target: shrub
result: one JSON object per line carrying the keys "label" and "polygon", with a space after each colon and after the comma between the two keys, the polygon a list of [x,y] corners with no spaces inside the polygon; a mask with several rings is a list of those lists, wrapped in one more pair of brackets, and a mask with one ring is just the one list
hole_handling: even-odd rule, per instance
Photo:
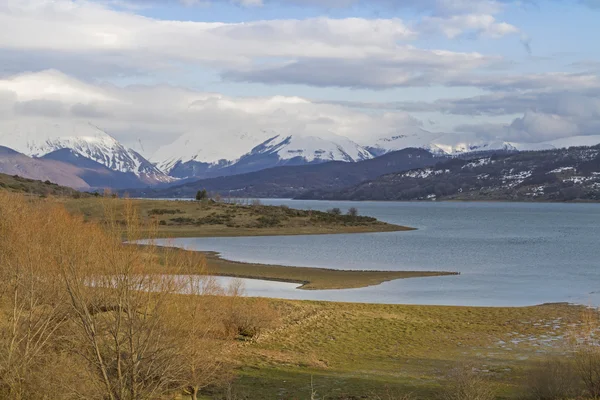
{"label": "shrub", "polygon": [[261,228],[268,227],[272,227],[280,225],[282,220],[277,216],[275,215],[265,215],[267,216],[262,216],[257,219],[258,227]]}
{"label": "shrub", "polygon": [[197,201],[201,201],[206,199],[208,198],[208,194],[206,190],[207,189],[202,189],[197,192],[195,198]]}
{"label": "shrub", "polygon": [[231,214],[221,214],[211,213],[213,214],[198,219],[197,222],[198,225],[224,225],[232,223],[233,215]]}
{"label": "shrub", "polygon": [[328,210],[327,209],[327,213],[328,213],[332,215],[341,215],[341,209],[336,207]]}
{"label": "shrub", "polygon": [[150,216],[155,215],[163,215],[168,214],[172,215],[179,214],[183,214],[184,212],[179,209],[174,209],[176,210],[170,209],[159,209],[155,208],[148,211],[148,215]]}
{"label": "shrub", "polygon": [[443,400],[495,400],[495,395],[493,390],[488,382],[475,367],[467,364],[456,367],[448,375],[449,381],[445,388],[443,395]]}
{"label": "shrub", "polygon": [[539,400],[558,400],[578,397],[581,392],[581,380],[578,375],[574,363],[558,359],[552,359],[539,364],[527,375],[525,384],[526,392],[532,399]]}
{"label": "shrub", "polygon": [[178,217],[176,218],[172,218],[171,221],[177,224],[184,225],[188,225],[195,224],[196,222],[196,220],[192,218],[186,217]]}
{"label": "shrub", "polygon": [[233,300],[231,307],[224,319],[225,328],[228,333],[237,336],[238,339],[245,340],[257,339],[265,329],[271,328],[275,324],[277,317],[277,313],[270,305],[266,299],[257,299],[249,300],[243,303],[237,303],[238,296],[234,295],[229,298]]}
{"label": "shrub", "polygon": [[589,309],[584,312],[583,319],[583,324],[579,327],[579,331],[575,333],[574,339],[575,343],[575,350],[574,359],[576,370],[583,383],[588,395],[594,398],[600,398],[600,344],[598,338],[598,334],[600,331],[600,311],[596,309]]}
{"label": "shrub", "polygon": [[352,207],[348,210],[347,215],[354,217],[358,216],[358,209],[354,207]]}

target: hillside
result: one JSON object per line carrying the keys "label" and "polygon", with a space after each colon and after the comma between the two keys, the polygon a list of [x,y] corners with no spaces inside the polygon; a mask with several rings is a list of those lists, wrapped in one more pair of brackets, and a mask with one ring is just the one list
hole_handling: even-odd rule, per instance
{"label": "hillside", "polygon": [[34,180],[47,181],[47,180],[63,186],[67,186],[78,189],[89,189],[90,185],[83,179],[79,175],[80,169],[73,165],[56,160],[46,159],[38,159],[27,156],[5,147],[0,146],[0,173],[11,175],[16,175]]}
{"label": "hillside", "polygon": [[439,163],[432,167],[385,175],[371,181],[364,182],[348,188],[328,192],[318,191],[308,192],[297,197],[302,199],[353,200],[491,200],[514,201],[600,201],[600,146],[502,154],[496,154],[469,160],[455,159]]}
{"label": "hillside", "polygon": [[[81,168],[79,160],[88,160],[94,163],[95,174],[111,176],[107,179],[100,179],[101,185],[88,185],[93,186],[119,188],[136,186],[141,187],[161,183],[167,183],[174,180],[162,172],[137,152],[132,149],[126,147],[106,132],[91,123],[69,122],[62,123],[45,121],[20,121],[3,121],[0,125],[0,145],[36,160],[48,157],[54,161],[58,161],[62,163],[61,169],[66,164],[76,168]],[[72,187],[81,187],[81,179],[74,178],[73,183],[65,183]],[[0,162],[5,159],[4,154],[0,154]],[[51,173],[53,168],[47,168]]]}
{"label": "hillside", "polygon": [[0,190],[7,190],[11,192],[32,194],[42,196],[63,196],[74,197],[78,198],[91,196],[87,193],[83,193],[68,187],[58,185],[49,181],[32,180],[18,176],[13,176],[0,173]]}
{"label": "hillside", "polygon": [[[414,229],[407,227],[389,224],[367,216],[339,214],[304,210],[296,210],[285,207],[265,206],[260,204],[246,205],[231,203],[208,201],[180,201],[139,199],[131,203],[138,209],[141,222],[149,224],[149,235],[163,238],[198,237],[268,236],[279,235],[353,233],[404,231]],[[81,199],[64,197],[56,199],[70,212],[83,215],[87,221],[104,221],[106,203],[102,197]],[[124,215],[128,203],[120,198],[113,203],[119,223],[125,223]]]}
{"label": "hillside", "polygon": [[162,189],[144,189],[127,191],[132,197],[185,198],[193,197],[198,190],[203,189],[213,192],[218,192],[225,196],[240,197],[294,197],[308,190],[337,190],[366,180],[373,179],[384,174],[429,166],[448,158],[436,156],[426,150],[418,149],[407,149],[394,152],[372,159],[356,163],[340,162],[332,162],[299,166],[287,166],[268,169],[256,172],[231,176],[201,180]]}
{"label": "hillside", "polygon": [[31,157],[0,145],[0,172],[9,175],[17,175],[29,179],[54,182],[60,185],[80,190],[86,190],[110,188],[118,189],[134,187],[146,187],[147,185],[139,176],[132,172],[123,172],[111,169],[100,163],[84,156],[70,149],[60,149],[39,157]]}

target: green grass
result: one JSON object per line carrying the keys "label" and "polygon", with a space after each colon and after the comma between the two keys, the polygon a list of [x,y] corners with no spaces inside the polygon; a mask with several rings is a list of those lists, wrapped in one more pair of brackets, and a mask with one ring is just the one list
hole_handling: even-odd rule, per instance
{"label": "green grass", "polygon": [[241,391],[254,394],[252,399],[308,399],[311,375],[318,391],[329,399],[375,398],[375,394],[382,396],[388,391],[399,393],[413,392],[424,398],[429,398],[442,387],[448,371],[460,362],[469,362],[489,371],[488,376],[496,385],[502,398],[516,398],[523,373],[537,360],[550,355],[565,354],[565,342],[562,338],[581,317],[582,308],[560,304],[518,308],[489,308],[355,304],[271,300],[274,307],[278,308],[283,319],[279,328],[263,336],[256,342],[243,347],[244,361],[237,384]]}

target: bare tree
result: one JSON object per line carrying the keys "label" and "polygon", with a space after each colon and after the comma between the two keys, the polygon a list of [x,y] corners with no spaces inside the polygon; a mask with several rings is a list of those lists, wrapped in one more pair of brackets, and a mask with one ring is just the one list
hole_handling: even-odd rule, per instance
{"label": "bare tree", "polygon": [[[173,391],[176,387],[180,365],[176,338],[169,334],[169,320],[170,296],[177,294],[180,286],[172,275],[152,275],[145,273],[145,264],[155,247],[150,246],[142,252],[134,246],[122,246],[122,238],[132,241],[139,239],[141,232],[147,232],[147,228],[142,229],[137,212],[131,201],[126,202],[123,213],[125,232],[115,216],[115,206],[107,200],[105,228],[102,233],[95,227],[87,227],[94,239],[81,235],[78,241],[74,239],[59,253],[61,273],[78,328],[72,337],[73,347],[87,362],[90,372],[100,384],[99,389],[105,398],[113,400],[131,400],[155,398]],[[177,266],[172,266],[171,270],[177,270]],[[174,261],[167,257],[167,262]]]}
{"label": "bare tree", "polygon": [[[26,200],[23,196],[0,194],[0,347],[0,398],[21,400],[33,398],[115,400],[145,400],[177,395],[187,390],[195,399],[202,388],[230,379],[230,358],[234,344],[229,324],[231,315],[251,314],[249,303],[233,299],[209,277],[204,275],[205,265],[203,259],[188,252],[159,248],[151,243],[143,248],[124,244],[147,236],[156,226],[143,226],[133,201],[104,197],[105,217],[102,224],[85,222],[82,217],[71,215],[51,200]],[[184,279],[178,272],[195,273]],[[261,319],[251,319],[249,324],[258,324]]]}
{"label": "bare tree", "polygon": [[208,386],[226,383],[231,377],[231,370],[232,364],[228,358],[232,356],[234,349],[231,335],[223,329],[222,318],[222,313],[215,313],[221,306],[222,298],[214,296],[223,296],[224,292],[213,280],[204,276],[190,275],[182,278],[185,282],[185,293],[189,296],[183,301],[178,303],[178,311],[171,315],[185,315],[185,320],[173,325],[177,327],[178,346],[182,365],[181,376],[181,382],[192,400],[197,400],[201,390]]}
{"label": "bare tree", "polygon": [[5,307],[0,308],[0,397],[16,399],[34,398],[38,389],[35,382],[44,371],[44,365],[47,360],[46,355],[56,337],[56,332],[66,320],[65,312],[55,273],[54,265],[46,263],[46,246],[50,238],[45,234],[48,228],[54,224],[52,213],[45,212],[47,208],[41,203],[39,208],[33,208],[24,204],[21,198],[12,195],[0,194],[0,274],[0,301]]}
{"label": "bare tree", "polygon": [[540,400],[548,400],[576,398],[581,392],[581,381],[574,364],[571,360],[555,358],[538,363],[532,370],[527,373],[525,385],[526,391],[533,399]]}
{"label": "bare tree", "polygon": [[467,364],[463,364],[452,369],[448,377],[448,382],[444,387],[443,400],[491,400],[495,399],[495,394],[489,383],[474,366]]}
{"label": "bare tree", "polygon": [[596,398],[600,398],[600,341],[599,337],[600,333],[600,311],[597,309],[586,309],[583,315],[583,320],[581,325],[573,335],[575,365],[578,373],[585,386],[589,396]]}

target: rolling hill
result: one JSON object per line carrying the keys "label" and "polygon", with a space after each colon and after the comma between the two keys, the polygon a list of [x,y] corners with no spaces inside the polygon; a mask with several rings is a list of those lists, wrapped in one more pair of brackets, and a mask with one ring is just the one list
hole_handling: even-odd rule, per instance
{"label": "rolling hill", "polygon": [[434,166],[390,174],[346,188],[327,191],[312,190],[296,197],[304,199],[347,200],[479,200],[528,201],[600,201],[600,145],[592,147],[574,147],[567,149],[561,149],[488,155],[473,159],[454,159],[438,163]]}
{"label": "rolling hill", "polygon": [[18,176],[13,176],[0,173],[0,191],[7,191],[17,193],[23,193],[41,196],[56,196],[83,197],[92,196],[88,193],[83,193],[69,187],[62,186],[48,181],[44,181],[29,179]]}

